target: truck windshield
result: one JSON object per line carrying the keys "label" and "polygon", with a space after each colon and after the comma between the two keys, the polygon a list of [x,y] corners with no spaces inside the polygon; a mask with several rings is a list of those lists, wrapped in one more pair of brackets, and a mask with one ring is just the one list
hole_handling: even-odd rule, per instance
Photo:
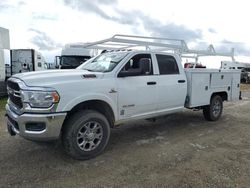
{"label": "truck windshield", "polygon": [[60,62],[62,70],[64,68],[66,69],[71,68],[75,68],[77,67],[89,59],[90,59],[90,56],[61,56],[61,60],[60,61],[62,62]]}
{"label": "truck windshield", "polygon": [[105,53],[98,56],[88,61],[79,67],[77,68],[79,69],[91,71],[96,72],[109,72],[113,70],[116,66],[128,53],[126,52],[111,52],[109,53]]}

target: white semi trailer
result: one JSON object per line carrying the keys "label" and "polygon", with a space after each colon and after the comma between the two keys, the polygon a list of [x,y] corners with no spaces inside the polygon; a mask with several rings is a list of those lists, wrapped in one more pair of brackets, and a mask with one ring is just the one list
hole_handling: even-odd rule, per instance
{"label": "white semi trailer", "polygon": [[4,28],[0,27],[0,96],[6,95],[6,86],[5,82],[6,78],[5,68],[5,64],[8,64],[9,58],[10,41],[9,36],[9,30]]}

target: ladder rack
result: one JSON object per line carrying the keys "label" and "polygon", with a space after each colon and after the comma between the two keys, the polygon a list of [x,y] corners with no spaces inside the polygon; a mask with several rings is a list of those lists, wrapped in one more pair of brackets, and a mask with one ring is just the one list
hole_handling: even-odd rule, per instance
{"label": "ladder rack", "polygon": [[187,43],[183,40],[177,39],[173,39],[157,37],[146,37],[142,36],[126,35],[117,34],[112,37],[107,39],[106,39],[94,42],[82,44],[83,45],[79,44],[76,46],[80,47],[93,49],[108,50],[127,50],[144,48],[145,50],[166,51],[171,51],[171,52],[179,54],[181,57],[186,58],[193,58],[197,59],[202,56],[220,56],[231,57],[233,61],[235,61],[234,56],[234,51],[233,47],[230,52],[224,53],[220,52],[216,52],[213,46],[214,45],[209,45],[209,47],[205,50],[193,50],[188,48]]}

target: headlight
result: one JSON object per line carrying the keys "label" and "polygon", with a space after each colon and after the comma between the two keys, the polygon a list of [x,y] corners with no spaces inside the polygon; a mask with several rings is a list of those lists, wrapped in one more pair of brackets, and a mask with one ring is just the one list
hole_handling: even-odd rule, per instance
{"label": "headlight", "polygon": [[31,107],[38,108],[48,108],[52,106],[53,104],[58,103],[60,98],[57,92],[55,91],[29,91],[23,90],[22,92],[21,90],[21,95],[23,103],[28,103]]}

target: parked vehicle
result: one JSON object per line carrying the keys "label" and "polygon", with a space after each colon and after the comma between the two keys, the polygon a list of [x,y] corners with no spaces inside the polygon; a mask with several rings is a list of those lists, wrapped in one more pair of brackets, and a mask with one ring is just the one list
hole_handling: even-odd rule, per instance
{"label": "parked vehicle", "polygon": [[250,83],[250,65],[249,63],[245,63],[233,61],[232,62],[226,61],[222,61],[221,64],[221,68],[224,69],[236,69],[241,70],[241,83]]}
{"label": "parked vehicle", "polygon": [[[77,159],[88,159],[96,156],[103,152],[108,143],[110,135],[110,129],[125,122],[141,119],[150,119],[180,111],[184,108],[203,110],[204,118],[210,121],[215,121],[220,118],[223,108],[223,101],[239,100],[240,85],[240,70],[230,70],[198,68],[182,68],[181,58],[189,54],[215,55],[224,55],[212,51],[199,51],[189,50],[184,41],[180,40],[179,46],[166,43],[170,39],[160,38],[116,35],[109,39],[92,43],[92,48],[98,48],[98,44],[114,43],[124,45],[123,49],[119,46],[118,51],[103,53],[89,60],[74,70],[57,70],[13,75],[8,81],[9,102],[6,106],[8,131],[12,135],[18,134],[26,139],[35,140],[46,140],[61,139],[65,150],[69,155]],[[132,46],[146,46],[146,50],[130,50]],[[233,57],[233,53],[225,54]],[[176,49],[179,53],[173,53]],[[151,38],[151,42],[146,40]],[[169,48],[173,52],[168,52]]]}
{"label": "parked vehicle", "polygon": [[92,49],[83,48],[84,44],[66,44],[64,48],[63,48],[61,52],[61,56],[56,56],[55,59],[55,63],[59,69],[74,69],[92,57],[96,55],[96,51]]}
{"label": "parked vehicle", "polygon": [[240,70],[244,68],[245,66],[245,64],[243,63],[238,62],[234,61],[222,61],[221,64],[221,69],[236,69]]}
{"label": "parked vehicle", "polygon": [[1,28],[0,26],[0,96],[3,96],[7,94],[6,91],[6,82],[5,84],[6,76],[5,67],[5,63],[9,63],[9,53],[10,45],[9,34],[9,30],[4,28]]}
{"label": "parked vehicle", "polygon": [[246,67],[242,69],[241,78],[241,82],[244,83],[250,83],[250,66],[249,68],[247,67]]}

